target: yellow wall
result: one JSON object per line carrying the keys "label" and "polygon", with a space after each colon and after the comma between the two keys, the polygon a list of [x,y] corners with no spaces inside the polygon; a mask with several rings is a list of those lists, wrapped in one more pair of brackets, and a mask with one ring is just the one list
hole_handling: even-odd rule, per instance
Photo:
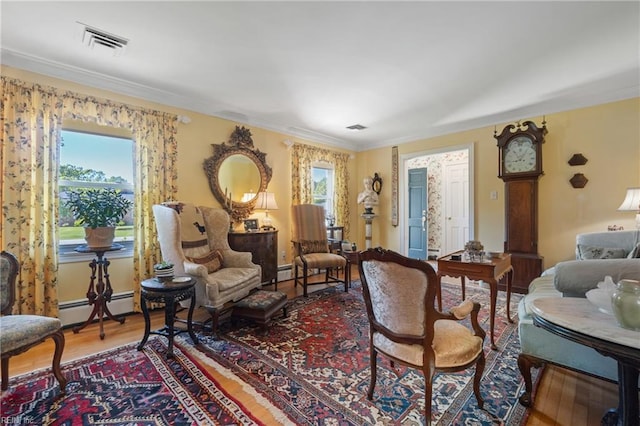
{"label": "yellow wall", "polygon": [[[545,258],[545,267],[573,257],[575,233],[606,230],[607,225],[617,224],[629,229],[634,228],[634,215],[615,211],[623,199],[627,187],[640,185],[640,98],[565,112],[546,115],[548,133],[543,150],[543,167],[546,174],[540,178],[539,251]],[[191,123],[178,125],[178,199],[200,205],[219,206],[209,188],[202,164],[212,153],[211,145],[226,141],[238,123],[189,111],[149,102],[8,67],[1,67],[1,73],[5,75],[86,94],[191,117]],[[497,149],[491,126],[399,145],[399,156],[472,143],[474,147],[475,209],[475,237],[491,248],[502,248],[504,232],[504,184],[497,176]],[[357,195],[362,189],[362,177],[378,172],[384,180],[379,206],[375,210],[378,215],[373,224],[373,245],[400,250],[400,229],[391,226],[390,207],[391,181],[391,146],[357,153],[329,147],[334,150],[356,154],[350,169],[349,189],[351,196],[351,233],[345,237],[356,242],[359,248],[364,248],[364,222],[360,216],[361,208],[356,202]],[[268,190],[276,194],[279,210],[270,211],[274,226],[280,230],[278,239],[279,251],[286,250],[287,254],[284,260],[279,257],[279,265],[291,262],[290,232],[291,169],[290,154],[282,142],[287,139],[297,142],[319,145],[283,134],[246,125],[251,130],[255,148],[267,153],[266,161],[274,171]],[[84,262],[80,264],[62,264],[60,268],[60,301],[84,299],[89,269]],[[132,259],[113,259],[110,271],[115,292],[126,291],[132,279]],[[584,173],[589,181],[584,189],[573,189],[568,181],[575,172]],[[590,160],[585,166],[572,167],[567,164],[568,159],[579,151]],[[498,192],[498,200],[490,200],[489,195],[494,190]],[[523,118],[540,124],[542,117]],[[499,132],[508,123],[497,123]],[[251,216],[261,218],[264,213],[260,212]]]}
{"label": "yellow wall", "polygon": [[[640,97],[593,107],[546,115],[548,132],[543,147],[543,169],[545,173],[539,180],[539,252],[545,259],[545,267],[549,267],[560,261],[574,258],[575,234],[583,232],[606,231],[608,225],[622,225],[626,229],[634,229],[634,214],[616,211],[624,198],[627,187],[640,186]],[[504,183],[497,177],[498,151],[491,126],[404,144],[397,147],[400,155],[474,143],[475,211],[475,237],[487,247],[502,249],[504,236]],[[400,250],[400,229],[391,226],[390,207],[391,188],[386,185],[380,198],[379,217],[374,220],[373,245],[379,244],[392,249]],[[391,147],[362,152],[357,155],[358,168],[366,173],[380,172],[386,182],[391,183]],[[568,180],[577,172],[584,174],[589,180],[584,189],[573,189]],[[574,153],[582,153],[588,160],[587,165],[571,167],[567,162]],[[522,121],[530,119],[540,125],[543,117],[523,118]],[[498,200],[489,199],[492,190],[498,191]],[[499,132],[509,123],[499,123],[497,127]]]}

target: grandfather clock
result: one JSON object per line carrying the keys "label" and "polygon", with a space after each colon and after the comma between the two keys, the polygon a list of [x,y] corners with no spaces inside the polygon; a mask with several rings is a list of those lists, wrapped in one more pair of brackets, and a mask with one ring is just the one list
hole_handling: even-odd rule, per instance
{"label": "grandfather clock", "polygon": [[542,145],[547,132],[546,123],[543,118],[542,128],[538,128],[532,121],[525,121],[522,125],[518,122],[517,126],[507,125],[500,134],[494,133],[499,151],[499,176],[505,183],[505,234],[504,251],[511,254],[511,261],[514,271],[512,286],[513,290],[522,293],[526,293],[530,282],[541,274],[543,258],[538,254],[538,179],[543,174],[542,167]]}

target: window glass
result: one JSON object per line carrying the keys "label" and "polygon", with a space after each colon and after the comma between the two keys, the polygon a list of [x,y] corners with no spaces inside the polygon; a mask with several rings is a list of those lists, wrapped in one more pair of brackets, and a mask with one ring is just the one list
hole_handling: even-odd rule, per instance
{"label": "window glass", "polygon": [[314,165],[312,168],[312,184],[313,204],[322,205],[325,209],[325,214],[329,216],[333,215],[334,180],[334,169],[329,165]]}
{"label": "window glass", "polygon": [[[61,261],[77,259],[80,255],[73,250],[79,245],[85,244],[83,226],[77,226],[69,209],[64,205],[67,198],[67,191],[72,188],[113,188],[121,191],[129,200],[134,201],[133,184],[133,143],[132,139],[68,130],[63,130],[61,134],[62,138],[59,163],[60,172],[59,191],[60,202],[59,221],[59,252]],[[125,246],[124,252],[116,252],[120,255],[131,255],[133,244],[133,209],[131,209],[117,228],[115,241]]]}

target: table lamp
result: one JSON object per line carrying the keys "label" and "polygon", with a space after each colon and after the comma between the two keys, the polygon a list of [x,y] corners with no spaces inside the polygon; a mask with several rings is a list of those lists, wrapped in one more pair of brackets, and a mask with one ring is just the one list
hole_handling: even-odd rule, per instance
{"label": "table lamp", "polygon": [[624,200],[618,209],[618,211],[636,211],[636,216],[635,221],[637,229],[640,229],[640,187],[627,188],[627,192]]}
{"label": "table lamp", "polygon": [[274,193],[264,192],[259,192],[257,196],[255,207],[256,210],[265,210],[265,216],[262,222],[262,229],[274,229],[271,220],[269,216],[269,210],[274,210],[278,209]]}

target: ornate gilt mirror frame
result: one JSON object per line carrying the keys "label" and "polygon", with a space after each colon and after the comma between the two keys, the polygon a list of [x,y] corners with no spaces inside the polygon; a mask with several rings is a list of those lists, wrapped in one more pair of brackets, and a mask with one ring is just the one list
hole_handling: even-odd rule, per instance
{"label": "ornate gilt mirror frame", "polygon": [[[221,144],[212,144],[213,150],[213,155],[204,161],[204,169],[207,176],[210,188],[214,196],[229,214],[232,221],[239,222],[251,215],[254,209],[257,198],[257,192],[265,192],[272,176],[272,170],[266,163],[266,154],[254,148],[250,130],[244,127],[236,126],[228,141]],[[235,196],[233,190],[229,191],[229,182],[221,184],[220,173],[225,161],[230,162],[235,159],[246,160],[255,164],[260,181],[255,183],[256,187],[241,188],[241,192],[236,189]],[[255,191],[255,196],[248,200],[243,199],[243,195]],[[239,180],[242,176],[238,176],[233,181]],[[244,173],[238,169],[238,173]]]}

